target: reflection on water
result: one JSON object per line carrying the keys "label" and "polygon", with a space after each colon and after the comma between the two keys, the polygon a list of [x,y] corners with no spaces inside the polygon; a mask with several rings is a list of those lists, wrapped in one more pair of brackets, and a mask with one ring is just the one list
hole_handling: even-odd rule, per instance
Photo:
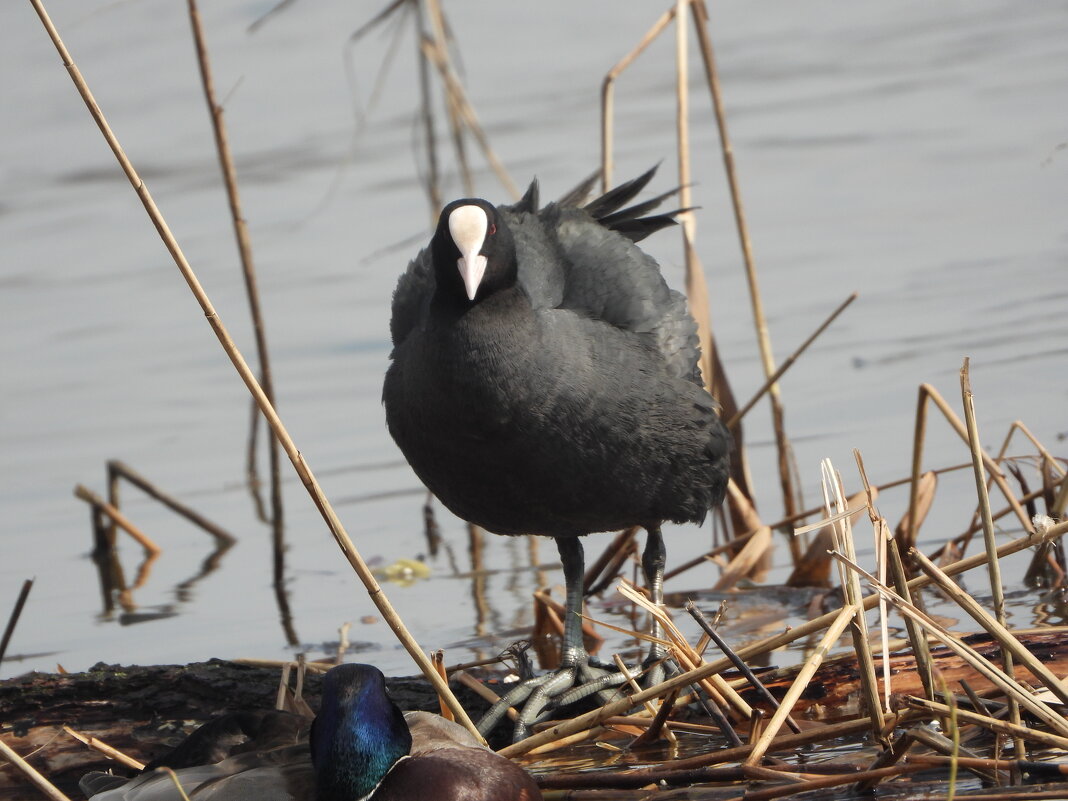
{"label": "reflection on water", "polygon": [[[1063,270],[1068,237],[1062,97],[1068,61],[1068,14],[1052,4],[911,4],[884,11],[825,0],[817,5],[717,3],[712,21],[740,176],[777,354],[788,353],[840,297],[858,289],[861,298],[786,376],[781,389],[806,495],[816,498],[817,460],[830,455],[842,469],[859,447],[875,484],[908,472],[916,386],[929,380],[952,400],[961,357],[970,355],[980,428],[992,443],[1019,417],[1050,447],[1064,428],[1066,341]],[[24,578],[39,579],[11,645],[2,675],[31,668],[83,668],[94,662],[182,662],[217,656],[283,657],[309,642],[327,642],[345,621],[387,674],[413,670],[335,548],[300,484],[285,473],[285,546],[250,497],[244,480],[249,401],[88,119],[30,9],[6,3],[0,11],[9,46],[0,49],[5,198],[0,214],[0,502],[0,616]],[[431,576],[386,591],[422,645],[449,649],[448,662],[492,655],[531,631],[533,592],[561,584],[554,553],[534,538],[504,538],[471,531],[438,506],[429,517],[423,491],[385,433],[379,397],[388,354],[389,301],[396,276],[426,238],[426,206],[411,145],[418,137],[415,43],[405,44],[354,149],[351,94],[340,62],[346,40],[371,14],[363,4],[298,3],[249,34],[261,7],[222,1],[203,12],[258,266],[279,411],[366,559],[387,565],[421,557]],[[49,7],[75,57],[242,350],[251,354],[252,334],[182,6],[54,0]],[[499,155],[519,181],[537,173],[548,197],[569,188],[598,162],[598,91],[605,70],[633,45],[658,12],[642,4],[551,2],[449,7],[472,101]],[[711,118],[695,74],[693,135],[699,253],[708,270],[719,347],[736,392],[745,397],[763,382]],[[163,549],[148,565],[123,536],[101,551],[105,520],[90,521],[69,491],[116,457],[127,461],[238,540],[226,551],[138,492],[123,500],[122,511]],[[674,62],[664,42],[619,83],[617,175],[673,158]],[[746,591],[733,596],[724,629],[736,647],[808,616],[801,595]],[[746,419],[753,482],[764,517],[777,517],[775,457],[766,408],[761,404]],[[943,480],[923,534],[932,549],[966,528],[974,490],[964,474]],[[1009,601],[1014,626],[1066,620],[1061,594],[1020,589]],[[717,568],[706,562],[671,580],[668,591],[712,608]],[[668,527],[669,570],[710,550],[708,529]],[[674,287],[683,285],[678,240],[665,232],[648,242]],[[931,429],[926,468],[968,459],[951,432]],[[590,602],[590,615],[629,628],[643,622],[610,592]],[[389,39],[370,36],[351,52],[355,75],[373,75]],[[886,517],[899,520],[907,495],[898,489],[878,499]],[[1019,589],[1029,561],[1021,555],[1005,565],[1009,589]],[[476,172],[476,190],[493,200],[505,196],[488,171]],[[602,653],[637,649],[627,636],[606,631]],[[786,579],[786,542],[779,538],[770,584]],[[454,164],[441,164],[445,195],[462,192]],[[599,553],[611,538],[595,535],[586,548]]]}

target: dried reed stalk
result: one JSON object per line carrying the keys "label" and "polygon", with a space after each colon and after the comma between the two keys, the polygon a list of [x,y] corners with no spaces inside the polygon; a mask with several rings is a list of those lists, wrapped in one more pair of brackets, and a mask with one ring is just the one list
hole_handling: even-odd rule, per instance
{"label": "dried reed stalk", "polygon": [[489,165],[510,195],[517,200],[520,196],[519,190],[493,149],[482,127],[461,83],[453,71],[447,49],[439,47],[436,43],[424,38],[419,45],[438,71],[449,97],[449,102],[454,103],[464,124],[473,135]]}
{"label": "dried reed stalk", "polygon": [[[909,750],[916,741],[914,733],[920,727],[914,726],[892,740],[878,755],[869,766],[869,771],[876,771],[893,765],[905,758]],[[856,793],[869,793],[883,778],[878,777],[859,781],[854,789]]]}
{"label": "dried reed stalk", "polygon": [[[922,571],[932,578],[938,587],[1001,644],[1002,648],[1018,660],[1023,665],[1063,703],[1068,704],[1068,685],[1045,666],[1045,664],[1022,644],[1002,622],[997,620],[984,610],[980,604],[947,576],[927,557],[914,549],[910,554]],[[1006,673],[1011,676],[1012,664],[1005,666]]]}
{"label": "dried reed stalk", "polygon": [[1065,512],[1068,507],[1068,476],[1066,476],[1062,482],[1050,513],[1054,517],[1063,519]]}
{"label": "dried reed stalk", "polygon": [[[440,184],[440,172],[438,162],[434,112],[430,89],[429,60],[421,45],[425,27],[422,3],[417,1],[409,4],[415,8],[417,36],[416,40],[419,70],[420,104],[420,111],[428,163],[427,167],[426,186],[429,204],[430,225],[435,225],[440,211],[444,204]],[[400,0],[407,4],[409,0]]]}
{"label": "dried reed stalk", "polygon": [[[926,383],[919,386],[916,421],[914,434],[912,476],[910,490],[909,509],[916,509],[926,429],[928,401],[933,402],[959,437],[967,444],[970,439],[965,425],[935,388]],[[1023,529],[1028,532],[1034,531],[1026,512],[1016,498],[999,467],[985,452],[980,449],[980,454],[984,466],[988,470],[1020,522]],[[916,544],[917,528],[914,520],[910,519],[907,527],[908,535],[902,547],[911,547]]]}
{"label": "dried reed stalk", "polygon": [[1025,739],[1047,747],[1068,751],[1068,738],[1050,733],[1028,726],[1019,725],[959,708],[952,710],[948,705],[911,696],[904,699],[910,708],[918,710],[926,710],[938,713],[941,716],[947,718],[954,713],[960,722],[977,725],[997,733]]}
{"label": "dried reed stalk", "polygon": [[611,188],[613,168],[614,96],[615,83],[622,72],[628,68],[663,31],[674,18],[677,12],[677,7],[673,5],[650,28],[635,47],[609,70],[602,83],[601,100],[601,143],[602,159],[601,170],[602,192],[606,192]]}
{"label": "dried reed stalk", "polygon": [[145,769],[145,764],[96,738],[81,733],[65,725],[61,729],[70,736],[111,759],[135,770],[141,771]]}
{"label": "dried reed stalk", "polygon": [[1011,675],[998,668],[928,615],[906,601],[850,560],[838,555],[839,560],[853,571],[863,576],[904,615],[910,617],[953,651],[984,677],[1002,690],[1008,697],[1012,698],[1047,725],[1056,730],[1063,736],[1068,736],[1068,722],[1043,702],[1036,698]]}
{"label": "dried reed stalk", "polygon": [[[998,761],[982,759],[974,752],[962,746],[957,742],[927,728],[922,726],[915,726],[910,731],[915,741],[939,753],[944,762],[954,768],[958,765],[967,769],[976,774],[981,780],[993,784],[998,783],[1001,778],[997,769],[991,770],[989,763]],[[932,764],[921,760],[916,760],[906,757],[906,761],[916,764]],[[959,733],[960,726],[955,726],[954,732]]]}
{"label": "dried reed stalk", "polygon": [[78,498],[85,501],[95,508],[99,509],[103,513],[138,542],[148,556],[158,556],[161,552],[160,547],[134,524],[120,511],[83,485],[77,484],[74,490],[74,495]]}
{"label": "dried reed stalk", "polygon": [[[879,580],[885,584],[887,580],[888,564],[888,544],[891,537],[886,521],[878,514],[875,505],[877,491],[872,487],[868,478],[861,453],[858,449],[853,449],[854,456],[863,485],[869,519],[873,529],[877,574]],[[890,652],[889,641],[887,606],[884,599],[880,599],[878,609],[881,649],[880,660],[882,667],[884,708],[890,710],[891,680],[890,664],[888,657]]]}
{"label": "dried reed stalk", "polygon": [[226,329],[146,186],[122,148],[45,9],[42,0],[30,0],[95,122],[114,153],[175,263],[203,311],[208,322],[243,381],[256,400],[287,454],[339,547],[365,587],[373,603],[430,683],[448,702],[458,721],[472,732],[479,742],[485,742],[466,712],[434,669],[426,655],[408,631],[355,546],[262,388]]}
{"label": "dried reed stalk", "polygon": [[[758,765],[790,713],[794,704],[807,687],[810,680],[825,657],[837,642],[851,621],[862,610],[853,605],[847,605],[838,612],[836,618],[799,671],[794,681],[785,694],[760,737],[753,746],[752,750],[745,760],[745,765]],[[881,725],[881,719],[875,718]],[[878,711],[877,705],[873,708]]]}
{"label": "dried reed stalk", "polygon": [[[637,589],[626,582],[621,582],[618,590],[621,595],[647,612],[660,624],[674,651],[674,656],[683,670],[692,670],[705,663],[699,653],[691,646],[665,609],[654,604]],[[753,708],[720,676],[715,675],[697,681],[705,691],[720,706],[725,702],[743,719],[749,719],[753,714]]]}
{"label": "dried reed stalk", "polygon": [[[872,727],[871,719],[864,717],[853,720],[808,729],[799,734],[790,734],[782,735],[774,739],[768,749],[767,753],[792,750],[804,745],[821,742],[828,742],[836,738],[854,735]],[[744,761],[752,751],[752,745],[744,745],[718,750],[671,762],[674,768],[681,770],[716,764]],[[880,718],[884,725],[902,725],[917,713],[907,712],[903,715],[897,714],[884,714]]]}
{"label": "dried reed stalk", "polygon": [[768,559],[772,543],[771,528],[764,526],[757,530],[740,551],[733,557],[712,589],[713,592],[724,592],[733,589],[739,581],[751,575],[760,563]]}
{"label": "dried reed stalk", "polygon": [[690,0],[676,0],[675,13],[676,49],[676,125],[679,202],[683,210],[677,217],[681,232],[685,266],[685,287],[690,310],[697,324],[700,349],[699,367],[706,386],[711,392],[713,382],[713,366],[712,361],[713,341],[710,304],[706,277],[695,247],[696,221],[692,209],[689,128],[688,51],[687,21],[689,14]]}
{"label": "dried reed stalk", "polygon": [[[443,681],[448,683],[448,678],[444,662],[444,651],[439,649],[432,652],[431,656],[431,660],[436,670]],[[439,713],[443,718],[454,722],[455,718],[444,699],[439,696]]]}
{"label": "dried reed stalk", "polygon": [[[761,359],[767,379],[777,372],[761,296],[747,223],[734,161],[733,150],[727,127],[726,117],[711,38],[708,31],[709,15],[703,0],[692,0],[696,29],[708,83],[713,103],[721,147],[740,244],[742,250]],[[776,442],[784,508],[787,515],[796,512],[795,493],[790,465],[790,444],[785,433],[784,416],[780,390],[777,383],[772,383],[768,390]]]}
{"label": "dried reed stalk", "polygon": [[[807,526],[795,530],[793,537],[798,540],[802,534],[815,529],[816,533],[800,560],[795,560],[795,567],[785,582],[787,586],[820,586],[829,587],[831,558],[829,552],[834,546],[834,522],[821,523],[815,528]],[[868,508],[869,495],[862,491],[846,499],[846,512],[851,524],[855,524],[857,520]],[[877,497],[878,492],[877,488],[871,488],[871,498]]]}
{"label": "dried reed stalk", "polygon": [[915,520],[914,529],[917,535],[933,504],[937,489],[938,481],[937,474],[933,471],[929,471],[922,474],[917,490],[917,505],[915,509],[911,507],[906,510],[901,520],[895,528],[896,535],[901,539],[907,539],[910,535],[909,529],[912,520]]}
{"label": "dried reed stalk", "polygon": [[[661,729],[666,741],[673,746],[677,746],[677,739],[670,727],[666,725],[666,716],[672,709],[674,705],[674,697],[670,695],[663,699],[658,707],[651,701],[644,702],[643,707],[649,715],[651,725],[639,738],[645,737],[647,741],[655,740]],[[613,660],[621,674],[627,677],[626,684],[635,692],[640,692],[641,688],[620,655],[617,653],[613,655]]]}
{"label": "dried reed stalk", "polygon": [[[907,617],[905,623],[913,653],[926,698],[934,701],[935,693],[934,670],[927,638],[919,625]],[[890,535],[888,543],[891,569],[895,588],[899,595],[910,603],[914,603],[909,586],[908,579],[897,543],[896,539]]]}
{"label": "dried reed stalk", "polygon": [[[983,466],[983,455],[977,425],[973,396],[970,383],[969,360],[966,356],[960,371],[960,381],[967,431],[967,439],[972,457],[978,499],[983,525],[984,543],[988,556],[996,553],[996,541]],[[997,622],[1004,628],[1005,624],[1004,593],[1000,570],[1000,561],[992,555],[987,564],[989,579]],[[1009,719],[1013,724],[1021,725],[1019,705],[1011,694],[1008,698],[1009,706]],[[1014,675],[1012,651],[1002,650],[1002,661],[1005,672],[1010,676]],[[1017,736],[1014,740],[1016,758],[1026,758],[1025,742]]]}
{"label": "dried reed stalk", "polygon": [[[873,657],[868,637],[868,629],[862,602],[863,597],[858,575],[843,569],[839,575],[846,602],[856,611],[850,629],[851,635],[857,657],[863,698],[871,720],[876,721],[876,712],[882,708],[879,696]],[[821,463],[823,478],[822,486],[828,514],[846,515],[832,524],[837,549],[855,563],[856,557],[848,506],[840,477],[829,459],[824,459]],[[873,729],[873,741],[878,743],[881,738],[881,726]]]}
{"label": "dried reed stalk", "polygon": [[[223,118],[224,111],[216,99],[209,57],[196,0],[187,0],[190,19],[204,92],[210,115],[217,152],[223,176],[249,304],[260,369],[260,383],[269,402],[274,406],[275,400],[269,354],[248,227],[243,214],[237,183],[236,171]],[[278,442],[271,436],[268,441],[271,482],[271,496],[275,581],[281,581],[284,546],[282,539],[283,509]],[[259,420],[258,408],[253,399],[247,466],[250,483],[253,487],[258,480],[256,472],[255,434]]]}
{"label": "dried reed stalk", "polygon": [[13,765],[24,774],[24,776],[46,796],[54,801],[70,801],[70,799],[5,743],[0,738],[0,756],[4,757]]}
{"label": "dried reed stalk", "polygon": [[190,507],[179,501],[173,496],[161,489],[120,460],[108,460],[107,471],[109,487],[109,501],[115,508],[119,508],[118,497],[119,478],[124,479],[154,499],[210,534],[221,545],[230,546],[236,542],[236,538],[231,534]]}
{"label": "dried reed stalk", "polygon": [[584,576],[584,595],[596,594],[614,580],[616,574],[623,563],[631,554],[636,552],[635,536],[638,531],[638,527],[631,527],[618,533],[604,550],[598,558],[591,563]]}
{"label": "dried reed stalk", "polygon": [[[465,195],[470,196],[474,195],[474,184],[463,135],[463,122],[462,115],[457,99],[450,93],[446,93],[446,107],[452,139]],[[449,57],[448,40],[443,10],[439,0],[426,0],[431,22],[432,40],[439,51],[445,54],[451,66],[451,57]],[[421,6],[420,0],[415,0],[415,6]]]}
{"label": "dried reed stalk", "polygon": [[[1065,470],[1022,421],[1016,420],[1011,424],[1000,449],[994,460],[999,465],[1003,463],[1006,458],[1009,446],[1017,432],[1022,433],[1032,444],[1045,461],[1052,466],[1062,477],[1066,475]],[[981,508],[978,502],[968,531],[979,530],[982,524],[981,517]],[[986,484],[988,493],[993,481],[987,477]]]}
{"label": "dried reed stalk", "polygon": [[869,780],[897,777],[930,769],[924,765],[909,765],[905,764],[857,773],[838,776],[828,776],[808,781],[801,785],[792,785],[785,787],[776,787],[748,792],[736,799],[728,799],[728,801],[764,801],[837,786],[853,783],[859,780]]}

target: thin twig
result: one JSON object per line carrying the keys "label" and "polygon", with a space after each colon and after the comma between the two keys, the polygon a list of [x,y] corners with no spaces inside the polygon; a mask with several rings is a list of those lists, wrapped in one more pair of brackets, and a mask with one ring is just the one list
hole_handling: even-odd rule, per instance
{"label": "thin twig", "polygon": [[733,429],[744,416],[782,376],[820,335],[830,326],[845,309],[857,299],[860,293],[854,292],[837,307],[803,343],[786,359],[753,395],[750,400],[725,422],[727,429]]}
{"label": "thin twig", "polygon": [[0,738],[0,756],[4,757],[17,768],[45,795],[54,801],[70,801],[70,799],[5,743]]}
{"label": "thin twig", "polygon": [[[855,574],[844,571],[839,575],[847,603],[855,607],[856,613],[850,627],[855,651],[857,656],[861,682],[862,696],[872,720],[876,720],[876,711],[882,708],[879,696],[872,652],[868,638],[868,630],[862,603],[862,592],[859,579]],[[828,513],[834,512],[838,514],[849,511],[840,477],[828,458],[822,461],[823,477],[823,490]],[[850,518],[846,516],[832,525],[837,549],[848,556],[849,560],[856,561],[856,556]],[[881,735],[880,727],[875,727],[872,733],[874,742],[879,742]]]}
{"label": "thin twig", "polygon": [[[707,635],[730,660],[773,711],[778,709],[780,704],[749,667],[726,642],[692,601],[688,601],[685,608]],[[800,733],[801,729],[793,718],[787,714],[785,721],[787,726],[795,733]]]}
{"label": "thin twig", "polygon": [[427,159],[426,189],[430,216],[430,224],[434,226],[443,204],[440,182],[433,104],[430,89],[429,59],[419,43],[425,27],[423,19],[423,4],[418,0],[411,4],[415,7],[417,38],[417,47],[419,62],[420,108]]}
{"label": "thin twig", "polygon": [[81,733],[64,724],[62,728],[65,733],[89,747],[126,766],[139,771],[144,770],[145,764],[96,738]]}
{"label": "thin twig", "polygon": [[163,766],[155,768],[155,772],[167,774],[171,781],[174,785],[182,801],[190,801],[190,800],[185,790],[182,786],[176,772],[170,767]]}
{"label": "thin twig", "polygon": [[[993,555],[996,551],[996,542],[983,465],[983,457],[976,419],[973,395],[971,391],[969,368],[969,359],[965,358],[960,371],[960,382],[967,429],[967,439],[972,457],[979,506],[983,525],[984,545],[990,557],[987,564],[996,620],[1004,628],[1006,620],[1003,584],[1001,578],[1000,561]],[[1019,704],[1011,694],[1008,698],[1010,723],[1021,725]],[[1002,650],[1002,661],[1005,672],[1010,676],[1014,675],[1012,653],[1007,650]],[[1015,757],[1026,758],[1025,742],[1020,738],[1014,737]]]}
{"label": "thin twig", "polygon": [[34,579],[26,579],[23,584],[10,615],[2,637],[0,640],[0,663],[2,663],[6,651],[24,607],[26,601],[34,583]]}

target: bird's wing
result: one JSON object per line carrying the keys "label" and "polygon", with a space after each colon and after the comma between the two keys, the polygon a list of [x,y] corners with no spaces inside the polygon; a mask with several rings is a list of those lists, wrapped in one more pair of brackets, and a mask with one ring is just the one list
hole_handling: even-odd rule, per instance
{"label": "bird's wing", "polygon": [[411,711],[403,713],[413,739],[411,754],[416,755],[443,748],[484,748],[467,729],[452,721],[447,720],[439,715],[423,711]]}
{"label": "bird's wing", "polygon": [[[696,323],[688,312],[685,297],[668,287],[655,260],[636,246],[631,239],[594,218],[586,209],[549,206],[540,215],[554,231],[565,260],[567,274],[561,307],[638,335],[659,352],[671,375],[696,381],[699,350]],[[639,229],[645,218],[612,211]]]}
{"label": "bird's wing", "polygon": [[393,295],[390,327],[392,342],[395,347],[401,343],[413,329],[417,328],[426,315],[430,300],[435,290],[435,278],[432,261],[429,249],[422,249],[411,262],[399,279]]}

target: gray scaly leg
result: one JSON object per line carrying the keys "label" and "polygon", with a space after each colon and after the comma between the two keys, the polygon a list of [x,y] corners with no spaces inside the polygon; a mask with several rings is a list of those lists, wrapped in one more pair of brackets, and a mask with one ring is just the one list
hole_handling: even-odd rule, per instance
{"label": "gray scaly leg", "polygon": [[[647,587],[650,592],[652,602],[659,607],[663,605],[663,577],[666,555],[662,534],[659,526],[648,526],[647,531],[647,542],[642,558],[642,567]],[[646,662],[647,666],[660,661],[664,656],[664,647],[658,643],[652,643]],[[651,669],[645,680],[648,687],[663,681],[664,670],[661,664]],[[659,622],[654,618],[650,634],[659,639],[663,634]]]}

